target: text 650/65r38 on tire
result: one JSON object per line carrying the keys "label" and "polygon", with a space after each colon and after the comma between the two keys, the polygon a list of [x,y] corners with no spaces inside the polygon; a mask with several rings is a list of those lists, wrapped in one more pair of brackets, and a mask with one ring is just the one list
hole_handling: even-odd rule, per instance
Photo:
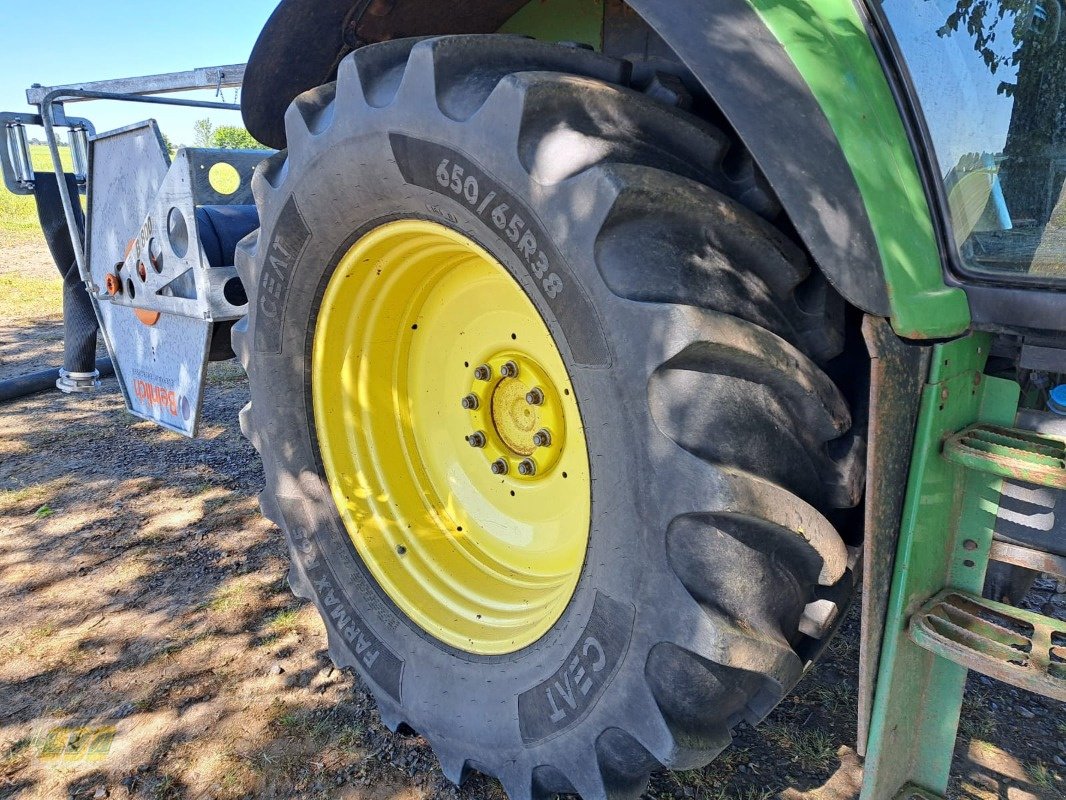
{"label": "text 650/65r38 on tire", "polygon": [[516,38],[458,36],[366,46],[343,60],[336,82],[299,96],[286,114],[288,149],[261,164],[253,183],[263,227],[239,247],[238,265],[250,298],[250,315],[234,328],[235,348],[249,372],[252,398],[241,425],[262,455],[267,479],[262,507],[289,537],[294,592],[314,601],[326,622],[332,657],[365,677],[390,727],[405,723],[428,739],[453,781],[473,767],[498,777],[515,800],[568,791],[593,799],[637,797],[658,764],[677,769],[704,765],[729,743],[732,725],[762,718],[801,675],[799,618],[817,590],[844,578],[846,549],[823,513],[856,504],[861,451],[844,398],[818,365],[838,353],[843,337],[831,315],[806,309],[795,298],[814,276],[801,250],[783,233],[741,204],[721,163],[732,143],[718,129],[627,88],[628,65],[592,52]]}

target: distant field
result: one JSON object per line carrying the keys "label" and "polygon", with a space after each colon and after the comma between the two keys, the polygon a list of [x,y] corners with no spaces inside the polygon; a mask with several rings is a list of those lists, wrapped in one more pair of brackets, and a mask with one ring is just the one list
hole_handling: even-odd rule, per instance
{"label": "distant field", "polygon": [[[0,320],[38,319],[62,313],[62,282],[52,262],[41,233],[33,197],[29,195],[15,195],[7,191],[0,180]],[[53,171],[48,148],[42,145],[30,145],[34,169],[43,172]],[[60,149],[65,169],[70,169],[70,155],[68,147]]]}
{"label": "distant field", "polygon": [[[29,195],[13,195],[0,184],[0,248],[10,245],[20,244],[40,238],[40,230],[33,198]],[[53,172],[50,154],[46,145],[31,145],[31,153],[34,170]],[[65,169],[70,169],[70,153],[68,148],[61,148],[60,153]]]}

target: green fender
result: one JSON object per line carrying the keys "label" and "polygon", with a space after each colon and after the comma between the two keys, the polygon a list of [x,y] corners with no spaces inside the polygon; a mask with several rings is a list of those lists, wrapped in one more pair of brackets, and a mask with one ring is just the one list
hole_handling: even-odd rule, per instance
{"label": "green fender", "polygon": [[[637,22],[634,11],[664,40],[708,92],[756,160],[823,274],[847,300],[869,313],[889,318],[898,335],[918,339],[946,339],[964,334],[970,326],[969,304],[962,289],[947,286],[933,216],[904,122],[861,11],[852,0],[628,0],[628,6],[616,0],[489,0],[445,3],[438,0],[282,0],[261,35],[249,62],[243,103],[246,125],[261,142],[284,147],[283,111],[295,94],[331,79],[339,59],[356,46],[397,36],[506,31],[555,40],[576,40],[600,46],[621,28]],[[607,47],[616,56],[642,56]]]}

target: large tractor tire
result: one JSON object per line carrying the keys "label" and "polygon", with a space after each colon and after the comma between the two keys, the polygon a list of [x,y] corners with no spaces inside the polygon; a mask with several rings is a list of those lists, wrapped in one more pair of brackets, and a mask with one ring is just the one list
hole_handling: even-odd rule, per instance
{"label": "large tractor tire", "polygon": [[574,792],[588,799],[637,797],[658,765],[680,770],[704,765],[729,744],[733,726],[762,719],[800,677],[807,638],[798,631],[806,606],[845,578],[847,549],[824,513],[857,504],[863,458],[843,395],[819,367],[843,342],[830,293],[788,236],[732,198],[755,191],[723,168],[731,141],[698,118],[628,88],[629,65],[587,50],[504,36],[457,36],[365,46],[341,62],[337,81],[299,96],[286,113],[287,149],[260,165],[253,186],[263,227],[243,242],[236,258],[251,303],[233,338],[252,385],[241,426],[262,456],[266,477],[262,509],[289,537],[292,590],[316,604],[327,627],[332,658],[365,678],[389,727],[407,726],[427,738],[453,782],[473,768],[498,777],[513,800]]}

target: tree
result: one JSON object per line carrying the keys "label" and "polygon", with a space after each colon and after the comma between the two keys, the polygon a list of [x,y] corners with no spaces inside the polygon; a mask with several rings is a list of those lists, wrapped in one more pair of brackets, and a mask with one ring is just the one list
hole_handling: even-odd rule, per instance
{"label": "tree", "polygon": [[213,130],[212,140],[213,146],[220,148],[237,149],[262,149],[263,145],[253,138],[249,132],[242,127],[234,126],[221,126]]}
{"label": "tree", "polygon": [[165,148],[172,157],[176,152],[176,148],[165,132],[160,131],[161,135]]}
{"label": "tree", "polygon": [[194,146],[206,148],[213,146],[213,135],[215,130],[209,118],[196,120],[193,127],[194,131]]}
{"label": "tree", "polygon": [[[973,49],[979,54],[993,75],[1001,69],[1020,65],[1024,60],[1023,55],[1027,45],[1042,37],[1046,13],[1035,0],[959,0],[955,10],[949,14],[944,24],[937,32],[939,36],[946,37],[958,32],[961,24],[972,39]],[[1013,96],[1017,84],[1002,80],[997,91],[1007,96]]]}
{"label": "tree", "polygon": [[1012,218],[1046,224],[1050,211],[1047,198],[1058,199],[1064,173],[1053,168],[1053,162],[1061,160],[1066,139],[1066,61],[1060,29],[1062,12],[1057,0],[958,0],[956,9],[949,14],[938,34],[943,37],[966,36],[992,75],[1013,72],[1013,80],[1002,80],[996,88],[999,94],[1012,98],[1013,108],[999,171],[1004,195]]}

